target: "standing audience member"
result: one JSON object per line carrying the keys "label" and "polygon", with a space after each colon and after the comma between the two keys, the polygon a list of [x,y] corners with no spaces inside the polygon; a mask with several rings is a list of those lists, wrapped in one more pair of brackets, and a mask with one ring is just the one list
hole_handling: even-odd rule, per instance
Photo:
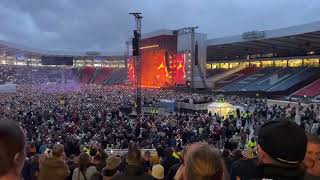
{"label": "standing audience member", "polygon": [[216,180],[223,180],[225,177],[227,180],[227,175],[225,172],[223,162],[218,150],[211,146],[205,143],[196,143],[189,146],[186,151],[185,164],[180,167],[174,179],[179,180]]}
{"label": "standing audience member", "polygon": [[102,170],[103,180],[111,180],[113,176],[114,176],[118,173],[118,169],[121,162],[121,158],[117,156],[111,156],[107,158],[106,163],[106,167]]}
{"label": "standing audience member", "polygon": [[174,165],[180,162],[179,159],[175,158],[173,154],[174,154],[174,149],[172,148],[167,148],[166,151],[166,155],[164,159],[161,164],[162,164],[162,165],[164,168],[165,175],[167,175],[170,168]]}
{"label": "standing audience member", "polygon": [[128,151],[128,156],[127,158],[128,164],[124,171],[124,172],[118,174],[113,177],[112,180],[152,180],[152,176],[149,175],[145,173],[142,165],[142,161],[141,152],[136,143],[132,142],[129,144]]}
{"label": "standing audience member", "polygon": [[295,123],[293,122],[282,119],[274,121],[270,121],[261,126],[261,128],[258,134],[258,149],[259,165],[255,171],[257,173],[257,177],[261,178],[274,179],[303,180],[305,172],[301,167],[302,162],[305,156],[307,147],[307,138],[304,129]]}
{"label": "standing audience member", "polygon": [[152,176],[154,179],[155,180],[163,180],[164,178],[164,167],[162,165],[158,164],[152,167],[152,173],[151,171]]}
{"label": "standing audience member", "polygon": [[166,176],[166,180],[174,180],[174,178],[177,172],[181,165],[185,164],[184,163],[185,153],[186,155],[185,150],[182,150],[181,155],[181,162],[174,165],[170,168],[168,174]]}
{"label": "standing audience member", "polygon": [[146,151],[144,154],[143,163],[144,170],[146,173],[150,173],[148,172],[151,171],[152,164],[151,163],[151,155],[150,151]]}
{"label": "standing audience member", "polygon": [[96,167],[88,165],[90,164],[90,158],[88,154],[84,152],[82,152],[79,156],[79,168],[76,168],[73,173],[72,178],[72,180],[90,180],[91,178],[97,171]]}
{"label": "standing audience member", "polygon": [[308,139],[307,152],[305,158],[304,163],[306,167],[306,174],[304,179],[307,180],[316,180],[320,179],[320,139],[317,137],[313,135],[307,134]]}
{"label": "standing audience member", "polygon": [[253,168],[254,170],[257,166],[258,161],[257,158],[254,158],[254,154],[252,149],[248,147],[242,151],[243,158],[236,161],[232,163],[230,172],[230,176],[231,180],[242,179],[240,180],[245,180],[249,179],[254,178],[255,172],[252,171]]}
{"label": "standing audience member", "polygon": [[50,180],[48,179],[57,180],[65,180],[68,176],[70,172],[68,166],[64,160],[64,146],[61,144],[57,144],[53,147],[52,151],[52,155],[43,155],[40,159],[40,165],[39,180]]}
{"label": "standing audience member", "polygon": [[0,120],[0,176],[0,180],[20,180],[21,178],[21,173],[24,163],[25,157],[26,159],[25,147],[26,141],[25,136],[20,126],[13,121],[5,120]]}
{"label": "standing audience member", "polygon": [[242,151],[239,149],[235,149],[237,150],[232,151],[229,158],[228,160],[227,158],[227,162],[225,159],[225,163],[227,171],[229,174],[231,171],[231,167],[233,163],[234,162],[243,158]]}

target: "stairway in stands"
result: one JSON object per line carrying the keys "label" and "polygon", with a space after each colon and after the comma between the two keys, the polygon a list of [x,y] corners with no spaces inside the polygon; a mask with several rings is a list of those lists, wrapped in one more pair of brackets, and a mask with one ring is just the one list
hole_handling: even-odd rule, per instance
{"label": "stairway in stands", "polygon": [[80,79],[80,83],[86,84],[91,82],[88,82],[91,80],[96,70],[95,68],[90,66],[87,66],[83,68],[81,72]]}
{"label": "stairway in stands", "polygon": [[301,89],[294,93],[293,96],[298,96],[302,97],[303,96],[314,97],[318,95],[320,95],[320,79],[317,79],[317,80]]}
{"label": "stairway in stands", "polygon": [[104,81],[105,80],[108,78],[114,69],[113,68],[103,67],[98,69],[100,70],[99,71],[96,76],[95,79],[94,83],[97,84],[102,84]]}
{"label": "stairway in stands", "polygon": [[239,81],[237,81],[233,83],[227,85],[222,88],[223,90],[228,91],[243,91],[245,87],[249,85],[265,78],[271,75],[275,72],[279,70],[281,68],[275,67],[265,67],[267,68],[262,68],[257,71],[249,76]]}
{"label": "stairway in stands", "polygon": [[128,76],[128,72],[126,68],[118,68],[120,69],[116,69],[112,71],[108,77],[108,78],[103,81],[103,84],[107,85],[122,84],[126,82],[124,81],[127,81]]}
{"label": "stairway in stands", "polygon": [[317,79],[318,79],[320,71],[320,69],[318,68],[313,67],[310,67],[306,68],[301,68],[302,70],[283,81],[266,90],[268,92],[287,92],[287,94],[293,93],[294,92]]}
{"label": "stairway in stands", "polygon": [[220,80],[215,83],[215,89],[219,89],[229,84],[240,81],[253,74],[257,71],[259,70],[259,68],[253,67],[250,67],[243,69],[224,78]]}

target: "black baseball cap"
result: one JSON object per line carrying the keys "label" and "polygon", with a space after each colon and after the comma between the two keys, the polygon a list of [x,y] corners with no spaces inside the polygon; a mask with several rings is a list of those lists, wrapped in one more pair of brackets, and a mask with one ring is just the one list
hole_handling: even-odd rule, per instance
{"label": "black baseball cap", "polygon": [[305,132],[305,130],[294,122],[282,119],[270,121],[262,125],[260,130],[258,134],[258,143],[263,150],[274,159],[281,163],[293,165],[297,165],[301,163],[304,159],[306,153],[307,145],[307,138]]}

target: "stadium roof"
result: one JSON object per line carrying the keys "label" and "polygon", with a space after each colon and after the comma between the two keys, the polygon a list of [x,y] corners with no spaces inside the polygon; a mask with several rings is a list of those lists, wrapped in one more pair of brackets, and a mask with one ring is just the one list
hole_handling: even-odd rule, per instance
{"label": "stadium roof", "polygon": [[84,52],[69,52],[53,51],[49,51],[32,48],[17,44],[1,40],[0,41],[0,55],[7,56],[20,56],[31,57],[52,56],[63,56],[68,57],[83,58],[96,57],[96,56],[109,58],[113,60],[123,59],[124,55],[124,52],[106,53],[98,52],[94,51]]}
{"label": "stadium roof", "polygon": [[228,37],[213,39],[207,41],[207,60],[210,61],[230,60],[241,59],[246,59],[248,55],[267,54],[276,54],[276,57],[281,57],[304,56],[309,54],[315,55],[320,54],[320,21],[311,23],[273,30],[259,31],[254,31],[248,32],[238,35]]}
{"label": "stadium roof", "polygon": [[142,34],[142,37],[140,38],[145,39],[157,36],[166,35],[173,35],[173,30],[163,29],[155,31],[148,33]]}

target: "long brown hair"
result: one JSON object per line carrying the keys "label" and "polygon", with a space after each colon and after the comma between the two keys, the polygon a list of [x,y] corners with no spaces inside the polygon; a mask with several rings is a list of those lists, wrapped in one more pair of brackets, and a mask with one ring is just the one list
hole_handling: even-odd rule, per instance
{"label": "long brown hair", "polygon": [[88,167],[90,162],[90,158],[88,154],[84,152],[82,152],[79,156],[79,170],[83,173],[85,173]]}
{"label": "long brown hair", "polygon": [[138,146],[135,142],[130,142],[128,148],[128,164],[133,165],[140,165],[142,161],[141,152]]}

